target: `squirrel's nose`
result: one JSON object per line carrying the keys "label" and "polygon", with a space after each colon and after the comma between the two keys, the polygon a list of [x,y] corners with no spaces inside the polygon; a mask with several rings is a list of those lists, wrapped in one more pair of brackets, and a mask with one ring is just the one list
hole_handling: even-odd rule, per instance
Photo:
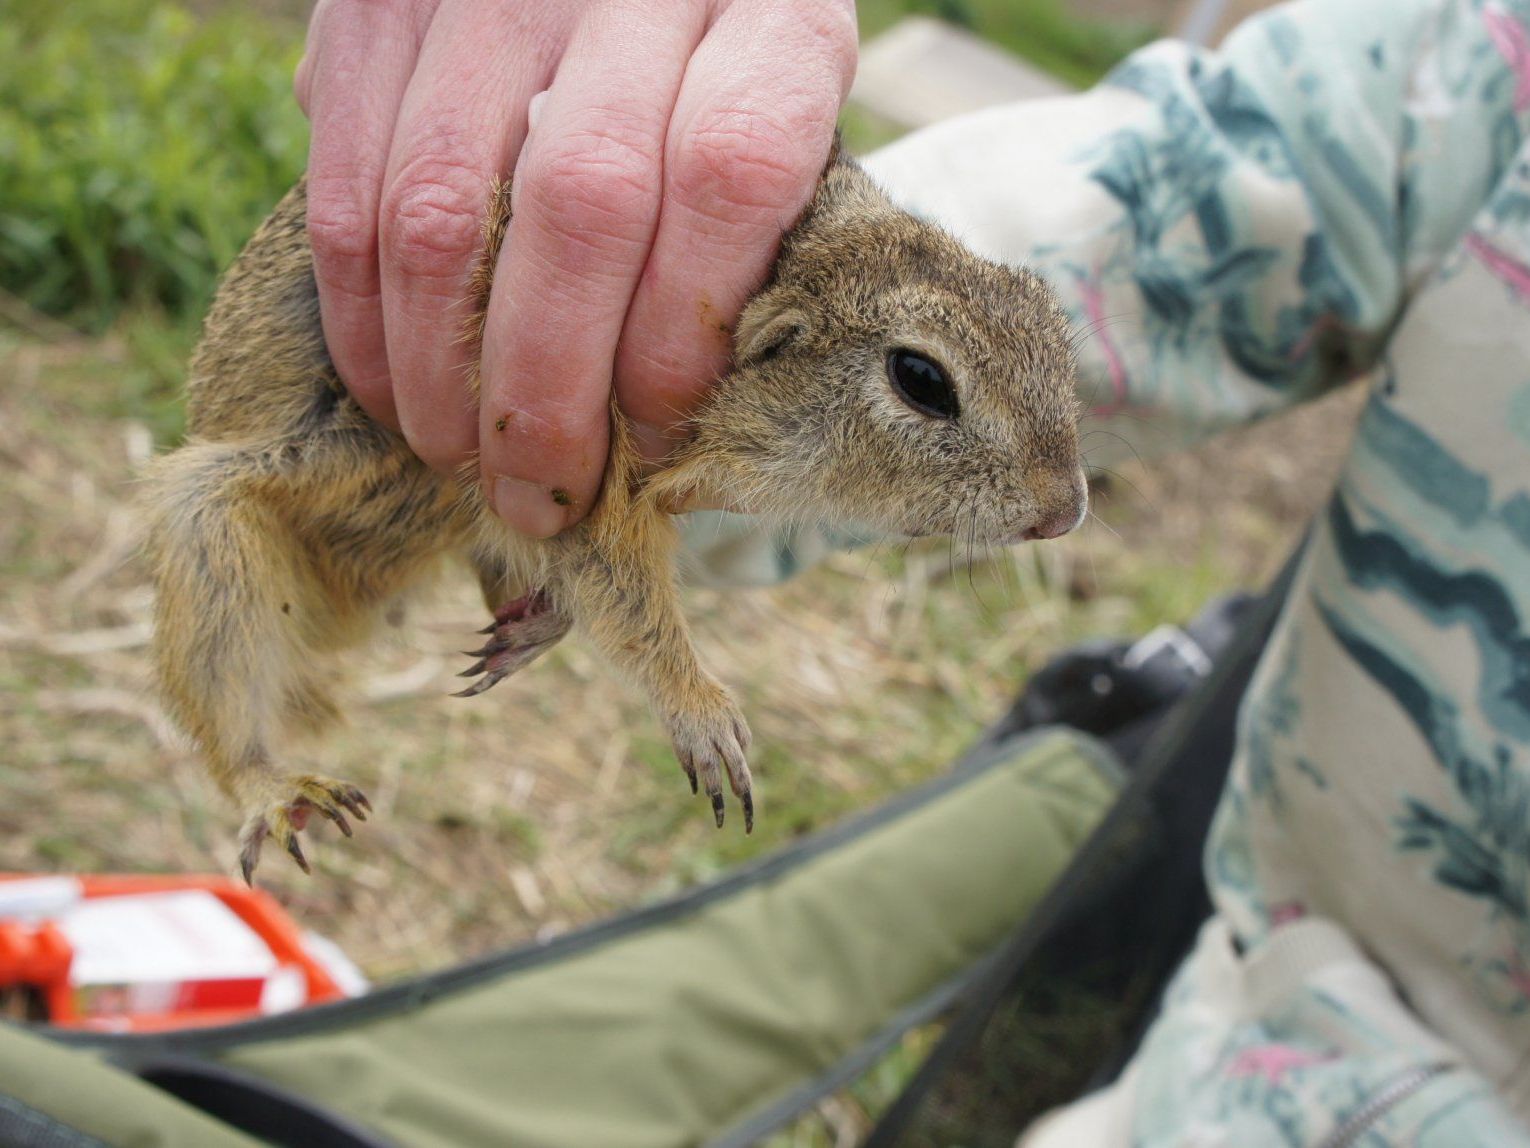
{"label": "squirrel's nose", "polygon": [[1073,530],[1078,524],[1082,516],[1075,511],[1067,514],[1045,519],[1026,529],[1021,536],[1024,541],[1031,541],[1057,538]]}
{"label": "squirrel's nose", "polygon": [[1088,488],[1080,476],[1076,489],[1070,491],[1071,496],[1063,509],[1053,511],[1042,516],[1022,533],[1022,540],[1029,541],[1057,538],[1075,529],[1083,520],[1087,512],[1088,500]]}

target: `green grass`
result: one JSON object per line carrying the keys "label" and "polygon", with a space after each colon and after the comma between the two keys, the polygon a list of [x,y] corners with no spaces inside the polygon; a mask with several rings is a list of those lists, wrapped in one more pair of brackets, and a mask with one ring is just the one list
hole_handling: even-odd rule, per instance
{"label": "green grass", "polygon": [[1151,25],[1110,23],[1083,20],[1069,13],[1065,0],[860,0],[857,6],[863,42],[908,14],[932,15],[967,28],[1025,58],[1064,81],[1082,88],[1097,81],[1126,54],[1158,34]]}
{"label": "green grass", "polygon": [[[28,0],[0,0],[0,289],[85,330],[103,331],[127,310],[161,309],[173,323],[194,323],[204,309],[220,271],[304,165],[308,130],[289,89],[300,48],[300,31],[233,6],[214,5],[209,16],[156,0],[75,0],[55,7]],[[1093,24],[1069,16],[1062,0],[861,0],[862,38],[876,34],[906,14],[923,11],[963,24],[1081,87],[1091,82],[1150,33],[1148,28]],[[846,120],[853,140],[864,147],[890,139],[890,130],[852,109]],[[173,373],[172,358],[147,348],[154,371]]]}
{"label": "green grass", "polygon": [[[85,332],[113,332],[115,369],[53,384],[79,391],[81,404],[102,417],[140,417],[160,442],[174,441],[182,425],[177,395],[197,326],[221,271],[303,166],[309,133],[289,89],[300,48],[300,30],[229,5],[201,15],[159,0],[77,0],[49,7],[26,0],[0,0],[0,290]],[[861,0],[862,37],[870,37],[908,13],[927,12],[964,24],[1076,83],[1088,83],[1146,35],[1146,30],[1089,25],[1069,16],[1059,0]],[[846,112],[846,132],[859,150],[890,140],[897,131],[854,108]]]}
{"label": "green grass", "polygon": [[101,330],[130,306],[163,308],[174,317],[197,316],[209,298],[216,276],[303,165],[308,131],[289,89],[299,45],[294,33],[233,10],[204,19],[153,0],[74,0],[64,5],[42,5],[29,0],[0,0],[0,287],[40,310],[93,330]]}

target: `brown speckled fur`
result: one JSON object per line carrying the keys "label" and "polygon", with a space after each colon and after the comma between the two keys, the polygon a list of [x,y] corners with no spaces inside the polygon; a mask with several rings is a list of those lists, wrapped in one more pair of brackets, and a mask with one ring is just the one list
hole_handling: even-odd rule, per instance
{"label": "brown speckled fur", "polygon": [[[1039,521],[1082,512],[1070,328],[1051,291],[1032,274],[978,259],[945,233],[894,208],[854,163],[836,156],[805,214],[785,238],[771,280],[751,299],[736,328],[733,367],[694,419],[694,436],[659,474],[644,477],[621,415],[614,410],[610,459],[600,500],[580,526],[545,543],[525,540],[503,528],[480,493],[472,467],[456,482],[426,469],[397,435],[373,423],[347,395],[324,348],[305,224],[305,187],[299,182],[252,239],[223,282],[190,369],[188,442],[158,462],[148,483],[153,564],[158,593],[155,655],[165,700],[245,814],[242,860],[247,876],[268,836],[306,866],[295,834],[314,812],[347,825],[369,807],[354,786],[282,768],[277,752],[291,735],[320,731],[339,714],[328,688],[338,655],[369,637],[390,605],[429,578],[448,554],[468,555],[496,617],[478,689],[527,664],[576,624],[610,661],[645,688],[687,772],[708,791],[721,824],[723,774],[752,819],[747,725],[727,691],[698,663],[672,583],[676,536],[670,513],[696,501],[724,502],[771,518],[860,524],[908,534],[949,533],[974,542],[1009,543]],[[932,419],[905,404],[888,384],[887,355],[900,346],[927,354],[946,368],[962,403],[958,419]],[[485,254],[469,287],[477,345],[494,264],[509,218],[509,187],[494,188],[485,225]]]}

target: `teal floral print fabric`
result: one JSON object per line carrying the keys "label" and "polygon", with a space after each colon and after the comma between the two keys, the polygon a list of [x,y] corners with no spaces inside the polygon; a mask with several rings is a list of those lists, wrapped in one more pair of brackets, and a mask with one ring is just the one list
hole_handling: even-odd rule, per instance
{"label": "teal floral print fabric", "polygon": [[[1082,386],[1090,429],[1111,430],[1138,452],[1166,449],[1366,377],[1371,395],[1338,487],[1316,525],[1297,585],[1241,714],[1239,748],[1205,857],[1217,913],[1127,1077],[1112,1095],[1111,1135],[1055,1143],[1237,1146],[1530,1144],[1530,756],[1530,0],[1305,0],[1249,21],[1215,54],[1168,42],[1140,51],[1090,94],[980,112],[919,133],[871,157],[868,166],[902,202],[994,257],[1029,264],[1050,277],[1086,329]],[[695,527],[699,560],[726,553],[730,575],[768,581],[843,539],[800,535],[785,540],[726,517]],[[1294,957],[1314,934],[1332,935],[1333,966],[1310,967]],[[1108,461],[1113,436],[1094,435],[1092,461]]]}

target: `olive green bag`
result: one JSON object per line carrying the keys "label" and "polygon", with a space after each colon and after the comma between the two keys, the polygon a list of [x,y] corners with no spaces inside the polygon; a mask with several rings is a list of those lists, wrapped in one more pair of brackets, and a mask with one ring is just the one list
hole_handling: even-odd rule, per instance
{"label": "olive green bag", "polygon": [[976,747],[945,777],[837,828],[804,840],[715,884],[576,933],[372,992],[361,998],[234,1026],[159,1035],[113,1036],[0,1026],[0,1145],[244,1148],[259,1144],[418,1148],[636,1148],[751,1144],[866,1067],[911,1028],[935,1017],[984,971],[986,961],[1038,901],[1110,804],[1118,788],[1118,768],[1107,750],[1079,734],[1045,732]]}

